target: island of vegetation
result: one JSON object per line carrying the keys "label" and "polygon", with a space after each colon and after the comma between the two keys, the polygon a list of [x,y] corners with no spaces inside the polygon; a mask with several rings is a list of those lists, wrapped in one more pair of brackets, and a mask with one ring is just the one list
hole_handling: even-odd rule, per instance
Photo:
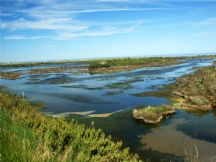
{"label": "island of vegetation", "polygon": [[216,67],[214,62],[214,65],[197,69],[194,73],[178,78],[175,85],[175,89],[173,90],[172,95],[170,98],[171,102],[172,101],[173,105],[177,105],[177,107],[181,109],[194,110],[210,110],[214,108],[216,108]]}
{"label": "island of vegetation", "polygon": [[143,106],[138,107],[135,109],[133,109],[133,117],[138,120],[142,120],[146,123],[153,124],[157,124],[161,122],[163,118],[165,118],[175,113],[175,109],[169,105],[163,105],[161,106],[157,106],[151,107],[153,106],[141,107]]}
{"label": "island of vegetation", "polygon": [[66,162],[74,161],[78,162],[97,161],[101,161],[105,162],[112,161],[129,161],[133,162],[140,161],[138,155],[130,153],[129,148],[123,148],[122,142],[114,142],[110,136],[106,136],[104,132],[100,129],[96,129],[93,127],[87,127],[82,124],[79,124],[76,120],[69,121],[64,118],[54,118],[50,116],[45,116],[38,112],[39,106],[35,104],[30,103],[21,97],[7,92],[1,88],[0,95],[0,137],[1,142],[0,153],[0,160],[5,162],[14,161],[33,161],[31,162],[44,161],[68,161]]}
{"label": "island of vegetation", "polygon": [[90,73],[107,73],[120,72],[132,70],[140,68],[149,67],[156,67],[161,66],[172,65],[180,63],[179,61],[178,63],[179,58],[177,57],[150,57],[148,58],[124,58],[105,60],[99,60],[95,61],[90,64],[89,69]]}
{"label": "island of vegetation", "polygon": [[94,74],[97,73],[105,73],[122,72],[136,69],[140,68],[151,67],[156,67],[174,65],[183,63],[180,61],[182,60],[186,60],[200,58],[205,59],[209,59],[216,58],[216,55],[198,55],[198,56],[178,57],[155,57],[135,58],[123,58],[113,59],[97,60],[93,60],[90,64],[89,68],[89,72]]}
{"label": "island of vegetation", "polygon": [[183,109],[189,111],[211,110],[216,108],[216,62],[214,62],[212,66],[198,68],[195,72],[186,75],[176,79],[176,83],[166,86],[158,91],[139,93],[141,94],[133,94],[136,96],[141,96],[139,97],[148,96],[167,97],[170,101],[170,105],[168,106],[151,107],[135,108],[133,111],[133,117],[136,119],[140,119],[147,123],[154,123],[152,124],[158,123],[162,120],[164,116],[171,114],[175,112],[172,108],[173,106],[177,109]]}
{"label": "island of vegetation", "polygon": [[13,80],[20,78],[20,73],[16,72],[0,72],[0,77],[4,79],[8,79]]}

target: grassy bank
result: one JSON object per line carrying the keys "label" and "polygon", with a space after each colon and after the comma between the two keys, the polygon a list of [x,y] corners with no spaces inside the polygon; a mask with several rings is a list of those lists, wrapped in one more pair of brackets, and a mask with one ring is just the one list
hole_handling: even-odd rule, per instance
{"label": "grassy bank", "polygon": [[93,127],[88,128],[74,120],[69,122],[62,118],[58,118],[58,119],[42,115],[38,112],[39,106],[33,105],[19,96],[13,95],[1,89],[0,96],[0,104],[1,108],[0,115],[1,118],[0,123],[1,145],[0,150],[1,156],[1,161],[74,161],[78,162],[91,161],[139,161],[137,155],[130,153],[128,148],[122,148],[122,142],[113,142],[110,136],[105,135],[102,130],[93,128]]}
{"label": "grassy bank", "polygon": [[213,66],[199,68],[197,71],[191,74],[178,78],[176,82],[176,87],[173,92],[173,95],[178,97],[181,100],[180,107],[187,109],[196,109],[209,110],[216,107],[216,65],[211,65]]}
{"label": "grassy bank", "polygon": [[175,83],[168,85],[165,86],[157,91],[152,91],[135,94],[133,94],[134,96],[141,97],[151,96],[160,97],[166,97],[170,100],[172,105],[180,109],[193,110],[210,110],[216,107],[216,63],[214,62],[212,66],[198,68],[196,71],[190,74],[185,75],[177,79]]}
{"label": "grassy bank", "polygon": [[97,60],[93,60],[90,64],[89,69],[90,73],[106,73],[119,72],[137,69],[139,68],[150,67],[155,67],[173,65],[181,63],[178,61],[181,60],[188,60],[197,58],[198,59],[209,59],[216,58],[216,55],[199,55],[199,56],[179,57],[155,57],[135,58],[123,58],[115,59]]}
{"label": "grassy bank", "polygon": [[145,92],[137,94],[132,94],[139,97],[153,96],[160,97],[167,97],[171,102],[171,106],[147,107],[137,109],[136,107],[133,111],[133,117],[136,119],[142,120],[147,123],[154,123],[152,124],[158,123],[163,119],[164,115],[168,115],[174,113],[173,107],[180,109],[183,109],[195,112],[202,110],[211,110],[216,108],[216,67],[214,62],[212,66],[198,68],[194,73],[188,74],[179,78],[177,78],[176,83],[168,85],[156,91]]}
{"label": "grassy bank", "polygon": [[147,67],[153,67],[169,65],[178,64],[178,62],[176,62],[180,59],[176,57],[151,57],[147,58],[124,58],[120,59],[102,60],[98,60],[94,62],[91,63],[89,67],[89,71],[92,73],[110,73],[115,72],[126,71],[140,68]]}

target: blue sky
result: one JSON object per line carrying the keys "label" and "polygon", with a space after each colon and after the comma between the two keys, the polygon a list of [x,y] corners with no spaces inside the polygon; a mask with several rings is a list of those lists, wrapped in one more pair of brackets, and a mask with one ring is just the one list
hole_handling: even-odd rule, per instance
{"label": "blue sky", "polygon": [[1,0],[1,25],[1,62],[14,61],[27,61],[60,60],[104,57],[117,57],[167,55],[173,56],[177,54],[210,53],[216,52],[216,0]]}

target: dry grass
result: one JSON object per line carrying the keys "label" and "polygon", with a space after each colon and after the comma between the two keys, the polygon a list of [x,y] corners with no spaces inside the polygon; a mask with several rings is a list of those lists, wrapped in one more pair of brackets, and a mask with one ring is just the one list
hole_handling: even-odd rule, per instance
{"label": "dry grass", "polygon": [[14,80],[20,78],[20,73],[16,72],[0,72],[0,76],[1,78]]}

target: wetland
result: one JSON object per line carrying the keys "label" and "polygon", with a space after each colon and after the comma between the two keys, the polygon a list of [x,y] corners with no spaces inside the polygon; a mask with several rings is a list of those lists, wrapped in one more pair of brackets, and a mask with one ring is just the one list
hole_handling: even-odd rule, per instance
{"label": "wetland", "polygon": [[[215,101],[212,97],[215,91],[216,82],[214,80],[215,75],[209,70],[215,70],[214,62],[216,58],[201,58],[200,57],[187,59],[183,58],[174,58],[168,63],[160,63],[162,64],[151,63],[147,66],[143,66],[139,61],[130,61],[133,68],[129,67],[125,68],[126,63],[123,61],[113,67],[119,70],[112,70],[113,66],[103,63],[103,67],[93,72],[90,66],[94,66],[89,62],[44,64],[40,64],[24,66],[0,66],[1,74],[1,86],[6,87],[11,91],[34,103],[38,103],[42,104],[42,109],[38,110],[43,114],[55,117],[64,116],[70,119],[75,119],[79,122],[87,126],[101,129],[107,134],[112,136],[113,140],[122,141],[125,147],[130,147],[132,152],[138,154],[142,160],[157,161],[182,161],[186,152],[196,152],[196,146],[199,151],[199,160],[204,162],[216,160],[216,112],[214,108],[206,110],[199,109],[195,111],[186,111],[183,109],[177,109],[174,115],[167,117],[158,124],[154,125],[142,122],[133,118],[132,112],[135,107],[153,107],[157,108],[163,105],[171,104],[173,102],[170,98],[171,94],[175,88],[173,85],[177,83],[186,83],[184,87],[179,84],[178,91],[184,99],[184,108],[191,101],[197,105],[204,104],[208,101],[208,105],[214,107]],[[202,66],[208,73],[202,78],[199,73],[195,72]],[[196,98],[200,92],[208,98],[205,99]],[[196,91],[190,84],[191,82],[196,83]],[[201,87],[197,83],[203,82],[205,86]],[[189,92],[193,93],[193,98],[184,96],[189,96]],[[192,74],[195,74],[199,80],[196,80]],[[210,84],[214,86],[208,89]],[[186,79],[181,77],[187,75]]]}

